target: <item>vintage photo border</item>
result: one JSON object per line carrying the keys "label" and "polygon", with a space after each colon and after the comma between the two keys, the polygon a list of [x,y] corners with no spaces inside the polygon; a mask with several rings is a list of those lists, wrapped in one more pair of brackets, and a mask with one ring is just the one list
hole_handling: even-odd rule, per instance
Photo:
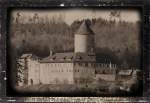
{"label": "vintage photo border", "polygon": [[[150,64],[150,1],[148,0],[0,0],[0,102],[4,103],[11,102],[17,102],[21,103],[22,102],[97,102],[95,103],[104,102],[142,102],[146,102],[150,101],[149,97],[150,95],[150,78],[149,74]],[[53,8],[71,8],[80,7],[85,8],[89,7],[106,8],[114,8],[121,7],[125,8],[132,7],[137,7],[142,9],[142,58],[143,78],[143,96],[141,97],[14,97],[10,97],[6,95],[7,79],[7,73],[6,69],[8,64],[7,65],[7,60],[6,56],[7,52],[11,52],[6,50],[7,38],[7,32],[8,24],[7,26],[8,20],[7,16],[8,12],[8,9],[13,8],[47,8],[45,7]]]}

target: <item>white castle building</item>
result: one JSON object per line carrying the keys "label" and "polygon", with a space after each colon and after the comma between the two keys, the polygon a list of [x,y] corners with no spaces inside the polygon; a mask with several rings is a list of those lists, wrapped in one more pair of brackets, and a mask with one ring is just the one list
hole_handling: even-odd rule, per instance
{"label": "white castle building", "polygon": [[[75,35],[74,46],[74,52],[66,53],[54,53],[53,55],[52,51],[49,56],[45,58],[41,59],[31,54],[23,54],[20,58],[19,60],[22,66],[23,73],[18,72],[18,76],[19,74],[21,81],[17,83],[19,84],[17,85],[25,85],[44,84],[72,84],[85,83],[89,83],[93,81],[93,80],[97,75],[95,74],[102,74],[103,76],[100,76],[104,79],[110,80],[115,80],[115,76],[116,70],[117,69],[116,64],[106,63],[99,63],[96,59],[96,57],[94,43],[95,34],[94,33],[88,25],[86,21],[84,21],[79,28]],[[109,75],[104,75],[106,73]]]}

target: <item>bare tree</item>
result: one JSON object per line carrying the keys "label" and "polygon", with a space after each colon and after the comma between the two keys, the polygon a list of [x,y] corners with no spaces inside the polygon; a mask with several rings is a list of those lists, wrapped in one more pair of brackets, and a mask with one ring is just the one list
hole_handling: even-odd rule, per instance
{"label": "bare tree", "polygon": [[121,20],[121,11],[113,10],[110,12],[110,20],[114,21],[116,17],[117,18],[118,18],[120,22]]}

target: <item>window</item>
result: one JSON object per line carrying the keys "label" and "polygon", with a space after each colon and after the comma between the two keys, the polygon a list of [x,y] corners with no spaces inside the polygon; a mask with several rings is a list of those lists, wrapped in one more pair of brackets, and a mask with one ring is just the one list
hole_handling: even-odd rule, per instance
{"label": "window", "polygon": [[96,65],[98,64],[94,64],[94,67],[98,66]]}
{"label": "window", "polygon": [[86,71],[84,70],[86,69],[82,69],[82,72]]}
{"label": "window", "polygon": [[79,66],[82,66],[82,63],[78,63]]}
{"label": "window", "polygon": [[95,67],[95,64],[93,62],[93,67]]}
{"label": "window", "polygon": [[57,58],[55,57],[52,58],[53,60]]}
{"label": "window", "polygon": [[103,67],[103,64],[100,64],[101,67]]}
{"label": "window", "polygon": [[77,59],[80,60],[83,58],[80,56],[78,56]]}
{"label": "window", "polygon": [[85,67],[88,67],[88,63],[85,63]]}
{"label": "window", "polygon": [[67,58],[66,55],[63,59],[65,60]]}
{"label": "window", "polygon": [[83,66],[85,66],[85,63],[82,63]]}
{"label": "window", "polygon": [[107,67],[107,64],[104,64],[105,67]]}

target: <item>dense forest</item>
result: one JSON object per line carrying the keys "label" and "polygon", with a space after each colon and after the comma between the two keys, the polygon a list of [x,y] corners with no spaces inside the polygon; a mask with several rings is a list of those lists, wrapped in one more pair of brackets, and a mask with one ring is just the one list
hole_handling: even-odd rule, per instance
{"label": "dense forest", "polygon": [[[32,53],[42,58],[48,56],[49,54],[49,50],[52,50],[54,52],[73,52],[74,48],[74,35],[76,31],[79,27],[83,20],[77,20],[75,21],[70,25],[64,22],[63,18],[59,17],[48,18],[44,18],[38,17],[38,14],[34,14],[33,18],[29,18],[28,22],[22,22],[19,20],[19,16],[11,19],[10,26],[9,34],[10,46],[11,52],[13,56],[12,55],[11,61],[20,56],[24,53]],[[91,27],[95,34],[95,42],[96,52],[99,58],[106,58],[110,60],[114,63],[120,64],[124,64],[125,63],[132,66],[138,66],[139,68],[140,62],[140,56],[141,52],[140,43],[140,22],[138,21],[134,23],[129,22],[121,21],[110,20],[110,21],[100,18],[92,18],[94,19],[89,19],[90,23],[89,21]]]}

